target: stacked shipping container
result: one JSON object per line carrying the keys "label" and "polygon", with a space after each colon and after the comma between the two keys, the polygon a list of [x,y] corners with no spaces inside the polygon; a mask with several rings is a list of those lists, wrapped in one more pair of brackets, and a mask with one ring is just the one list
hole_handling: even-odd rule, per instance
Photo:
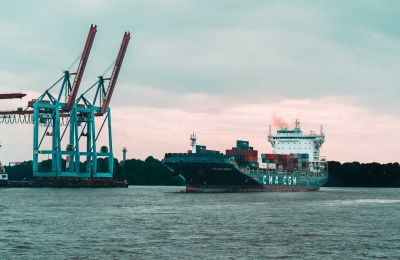
{"label": "stacked shipping container", "polygon": [[253,147],[250,147],[248,141],[238,140],[236,143],[236,147],[232,147],[232,149],[230,149],[226,150],[226,155],[234,157],[235,160],[239,166],[244,166],[253,168],[257,168],[258,166],[258,152],[257,150],[253,150]]}
{"label": "stacked shipping container", "polygon": [[309,164],[309,155],[307,154],[261,154],[261,156],[262,162],[266,164],[266,168],[269,169],[275,169],[288,171],[299,170],[308,170]]}
{"label": "stacked shipping container", "polygon": [[[274,170],[295,171],[293,170],[305,171],[309,170],[309,154],[261,154],[262,165],[259,167]],[[253,147],[249,146],[249,141],[237,140],[236,142],[236,146],[226,150],[226,155],[233,157],[236,163],[241,167],[259,168],[258,157],[258,151],[253,149]],[[196,145],[196,153],[220,153],[217,151],[207,150],[206,146]],[[191,153],[190,149],[187,153]]]}
{"label": "stacked shipping container", "polygon": [[[205,153],[220,154],[220,152],[219,151],[211,150],[207,150],[206,146],[200,145],[196,145],[196,153]],[[188,154],[191,154],[192,152],[192,150],[188,150]]]}

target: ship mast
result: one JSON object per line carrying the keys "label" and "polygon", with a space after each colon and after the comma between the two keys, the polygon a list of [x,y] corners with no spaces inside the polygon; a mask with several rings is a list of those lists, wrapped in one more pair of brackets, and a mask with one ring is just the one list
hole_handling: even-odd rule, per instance
{"label": "ship mast", "polygon": [[299,119],[295,119],[295,125],[294,130],[299,132],[300,130],[300,123]]}

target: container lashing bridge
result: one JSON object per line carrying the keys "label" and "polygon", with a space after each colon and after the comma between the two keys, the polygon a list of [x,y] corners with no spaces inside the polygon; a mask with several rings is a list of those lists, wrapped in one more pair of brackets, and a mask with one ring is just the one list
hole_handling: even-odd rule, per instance
{"label": "container lashing bridge", "polygon": [[[111,179],[113,171],[113,160],[111,110],[109,106],[130,38],[130,32],[125,32],[111,76],[107,79],[100,75],[97,81],[87,90],[78,96],[80,86],[97,30],[97,26],[91,25],[87,39],[80,60],[77,71],[73,73],[65,71],[59,79],[38,98],[28,102],[27,108],[13,111],[0,111],[0,122],[16,122],[16,116],[27,116],[22,122],[33,123],[33,176],[39,178],[92,178]],[[39,155],[47,155],[51,160],[51,171],[39,169]],[[98,147],[98,140],[105,127],[108,133],[106,139],[108,145]],[[107,170],[98,171],[97,162],[98,158],[107,159],[108,165]],[[51,138],[51,149],[43,148],[45,138]],[[81,167],[81,157],[86,157],[85,167]],[[89,96],[91,89],[95,89],[94,98]],[[13,93],[13,98],[21,98],[20,93]],[[75,76],[72,85],[71,76]],[[59,92],[54,91],[59,85]],[[108,86],[106,90],[105,85],[108,80]],[[86,149],[80,149],[86,145]]]}

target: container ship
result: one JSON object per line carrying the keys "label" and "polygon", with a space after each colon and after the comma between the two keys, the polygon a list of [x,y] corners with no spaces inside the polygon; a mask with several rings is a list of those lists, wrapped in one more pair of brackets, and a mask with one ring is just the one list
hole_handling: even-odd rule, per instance
{"label": "container ship", "polygon": [[320,187],[328,181],[328,170],[326,158],[320,156],[320,149],[326,138],[321,127],[320,134],[312,131],[308,134],[304,134],[300,127],[300,122],[296,119],[293,129],[283,128],[277,130],[276,134],[272,134],[270,126],[267,141],[272,145],[273,152],[268,154],[262,154],[258,157],[258,151],[251,147],[248,141],[238,140],[235,147],[226,150],[224,154],[218,151],[208,150],[206,146],[196,145],[196,137],[194,133],[190,136],[192,149],[185,153],[166,153],[163,162],[174,174],[183,176],[186,181],[186,192],[217,192],[270,191],[318,191]]}

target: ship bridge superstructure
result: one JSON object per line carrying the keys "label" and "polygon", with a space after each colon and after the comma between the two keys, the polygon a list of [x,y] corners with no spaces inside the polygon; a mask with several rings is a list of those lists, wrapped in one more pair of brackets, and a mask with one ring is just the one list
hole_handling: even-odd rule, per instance
{"label": "ship bridge superstructure", "polygon": [[273,153],[280,154],[308,154],[311,167],[315,170],[319,169],[320,164],[321,160],[320,153],[320,149],[322,145],[325,141],[325,133],[324,135],[322,125],[319,134],[314,131],[309,132],[311,133],[305,134],[301,129],[300,122],[297,118],[294,123],[294,129],[282,128],[277,130],[276,134],[272,134],[271,127],[269,129],[268,140],[271,144],[273,148]]}

